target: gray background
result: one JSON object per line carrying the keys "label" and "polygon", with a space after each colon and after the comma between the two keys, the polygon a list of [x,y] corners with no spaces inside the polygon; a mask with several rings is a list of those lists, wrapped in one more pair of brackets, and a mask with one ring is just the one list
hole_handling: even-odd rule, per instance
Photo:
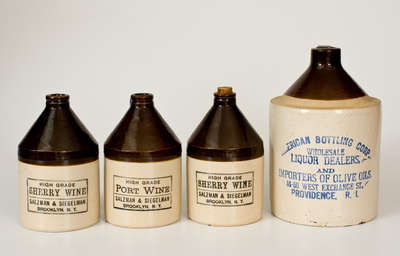
{"label": "gray background", "polygon": [[[397,167],[400,117],[399,113],[400,1],[337,0],[333,1],[254,1],[208,1],[169,0],[159,1],[114,1],[0,0],[0,149],[2,168],[0,175],[0,243],[3,255],[72,255],[76,254],[127,255],[171,255],[175,254],[208,255],[224,254],[304,255],[316,253],[326,255],[398,255],[396,243],[400,226],[399,171]],[[372,222],[358,226],[342,228],[315,228],[289,224],[272,217],[269,212],[268,188],[266,191],[264,219],[259,223],[235,228],[212,228],[188,221],[184,206],[183,217],[179,223],[164,228],[135,230],[119,228],[101,222],[92,228],[74,232],[51,234],[28,231],[18,225],[17,184],[17,145],[44,108],[46,93],[62,92],[71,94],[71,106],[99,142],[100,148],[129,106],[129,95],[136,92],[151,92],[155,94],[155,104],[186,147],[186,140],[212,104],[212,94],[220,84],[233,86],[238,98],[238,105],[262,137],[268,153],[268,100],[281,94],[296,80],[309,64],[310,47],[326,44],[342,47],[342,64],[355,80],[371,95],[383,99],[383,119],[379,217]],[[268,186],[268,156],[266,162],[266,189]]]}

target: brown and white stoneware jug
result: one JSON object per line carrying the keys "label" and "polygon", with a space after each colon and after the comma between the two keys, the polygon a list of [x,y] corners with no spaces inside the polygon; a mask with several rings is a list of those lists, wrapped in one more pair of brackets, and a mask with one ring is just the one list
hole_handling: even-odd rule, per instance
{"label": "brown and white stoneware jug", "polygon": [[187,150],[187,184],[188,206],[188,217],[197,222],[204,224],[216,226],[232,226],[243,225],[255,222],[262,218],[264,171],[264,159],[263,142],[236,105],[236,96],[231,87],[220,87],[214,95],[214,104],[189,139]]}
{"label": "brown and white stoneware jug", "polygon": [[27,228],[40,231],[56,232],[76,230],[90,226],[98,222],[99,218],[99,178],[98,147],[97,143],[71,109],[69,103],[69,96],[64,94],[52,94],[46,96],[46,107],[20,144],[18,148],[19,164],[19,186],[20,220],[22,225]]}
{"label": "brown and white stoneware jug", "polygon": [[333,47],[320,46],[311,50],[311,64],[305,72],[284,95],[271,99],[270,110],[270,185],[272,213],[279,218],[294,223],[316,226],[343,226],[359,224],[373,220],[377,215],[380,146],[381,101],[367,95],[344,70],[341,64],[341,49]]}
{"label": "brown and white stoneware jug", "polygon": [[104,144],[105,162],[105,211],[106,221],[115,225],[132,228],[143,228],[164,226],[178,221],[181,215],[181,145],[177,137],[155,108],[153,101],[153,95],[148,93],[140,93],[131,95],[131,106],[125,115]]}

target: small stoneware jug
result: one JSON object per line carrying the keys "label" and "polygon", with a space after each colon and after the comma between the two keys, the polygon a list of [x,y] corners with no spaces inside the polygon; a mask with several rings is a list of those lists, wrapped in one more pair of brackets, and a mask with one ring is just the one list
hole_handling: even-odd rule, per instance
{"label": "small stoneware jug", "polygon": [[262,218],[264,167],[264,159],[263,142],[236,105],[236,96],[231,87],[219,87],[214,96],[214,104],[189,139],[187,150],[187,179],[188,213],[189,218],[199,223],[216,226],[232,226],[243,225],[255,222]]}
{"label": "small stoneware jug", "polygon": [[305,72],[284,95],[271,99],[270,110],[270,185],[272,214],[288,222],[316,226],[343,226],[361,224],[375,218],[377,214],[380,146],[381,103],[378,99],[368,96],[345,71],[341,64],[341,49],[329,46],[320,46],[311,50],[311,64]]}
{"label": "small stoneware jug", "polygon": [[20,220],[22,225],[27,228],[40,231],[56,232],[76,230],[90,226],[98,222],[99,218],[99,178],[98,147],[97,143],[71,109],[69,103],[69,96],[64,94],[52,94],[46,96],[46,107],[20,144],[18,148],[19,166],[19,186]]}
{"label": "small stoneware jug", "polygon": [[125,115],[104,144],[105,162],[105,211],[106,221],[115,225],[132,228],[140,228],[164,226],[178,221],[181,215],[181,145],[177,137],[155,108],[153,101],[153,95],[148,93],[140,93],[131,95],[131,106]]}

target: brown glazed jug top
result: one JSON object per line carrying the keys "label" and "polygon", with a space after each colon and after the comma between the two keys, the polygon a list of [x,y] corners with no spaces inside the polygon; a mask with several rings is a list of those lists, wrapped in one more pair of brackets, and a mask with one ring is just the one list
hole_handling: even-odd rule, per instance
{"label": "brown glazed jug top", "polygon": [[188,142],[187,155],[197,159],[211,161],[238,161],[254,159],[263,156],[264,153],[262,140],[257,133],[252,127],[236,105],[236,96],[231,87],[219,87],[217,92],[214,95],[214,104],[200,123],[191,136]]}
{"label": "brown glazed jug top", "polygon": [[46,106],[44,110],[23,139],[18,148],[18,155],[20,161],[31,164],[46,165],[70,165],[87,163],[98,159],[98,146],[96,141],[71,109],[69,103],[69,95],[63,94],[51,94],[46,96]]}
{"label": "brown glazed jug top", "polygon": [[153,99],[153,95],[148,93],[140,93],[131,95],[131,106],[125,115],[106,141],[104,147],[105,157],[113,160],[131,162],[151,162],[168,160],[176,158],[181,156],[181,145],[179,140],[171,129],[161,116],[154,106]]}
{"label": "brown glazed jug top", "polygon": [[341,64],[341,52],[340,48],[328,46],[319,46],[311,50],[311,63],[307,70],[300,77],[285,93],[286,95],[298,98],[321,100],[339,100],[348,99],[366,96],[366,94],[347,73],[343,68]]}

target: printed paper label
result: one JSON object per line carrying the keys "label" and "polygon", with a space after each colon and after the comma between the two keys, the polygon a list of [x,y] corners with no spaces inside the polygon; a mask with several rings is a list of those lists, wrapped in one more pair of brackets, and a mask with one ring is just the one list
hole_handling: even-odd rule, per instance
{"label": "printed paper label", "polygon": [[209,173],[196,171],[196,176],[197,202],[199,204],[221,207],[232,207],[253,204],[254,198],[254,172],[248,172],[231,174]]}
{"label": "printed paper label", "polygon": [[48,180],[28,178],[27,181],[27,206],[28,212],[31,212],[47,214],[73,214],[88,212],[88,179],[70,180]]}
{"label": "printed paper label", "polygon": [[113,207],[120,210],[141,211],[152,211],[170,209],[172,205],[172,176],[149,178],[142,178],[128,177],[113,175]]}

